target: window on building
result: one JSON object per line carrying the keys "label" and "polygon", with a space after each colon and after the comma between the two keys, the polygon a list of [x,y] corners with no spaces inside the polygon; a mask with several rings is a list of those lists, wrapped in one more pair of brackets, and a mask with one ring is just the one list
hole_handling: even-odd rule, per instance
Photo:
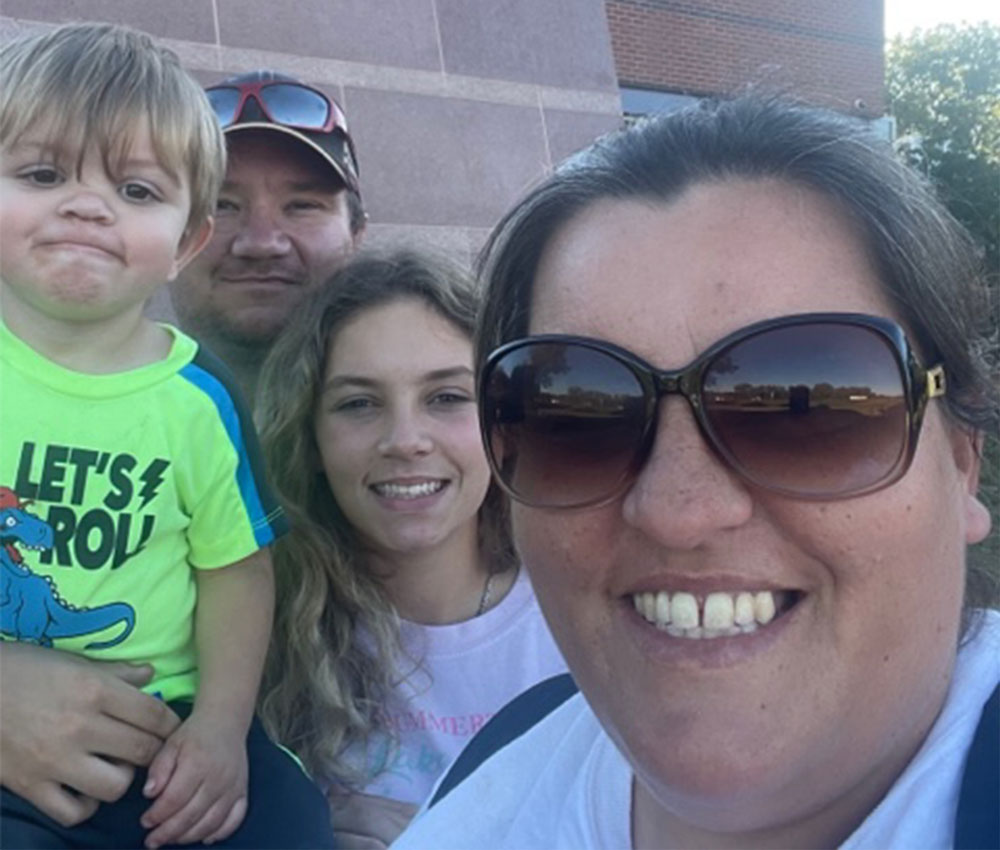
{"label": "window on building", "polygon": [[671,112],[696,103],[699,98],[690,95],[658,90],[627,87],[621,87],[622,107],[626,123],[631,123],[642,116],[654,114]]}

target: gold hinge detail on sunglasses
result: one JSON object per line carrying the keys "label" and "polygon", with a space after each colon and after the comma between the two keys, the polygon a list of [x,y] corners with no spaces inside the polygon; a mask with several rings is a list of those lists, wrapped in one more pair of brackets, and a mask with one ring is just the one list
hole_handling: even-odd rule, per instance
{"label": "gold hinge detail on sunglasses", "polygon": [[926,374],[928,399],[943,396],[946,390],[946,386],[945,375],[943,365],[940,364],[928,370]]}

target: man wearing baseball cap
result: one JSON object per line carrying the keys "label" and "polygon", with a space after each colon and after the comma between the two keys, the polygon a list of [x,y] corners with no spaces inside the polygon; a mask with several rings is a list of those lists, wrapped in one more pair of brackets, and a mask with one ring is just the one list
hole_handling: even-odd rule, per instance
{"label": "man wearing baseball cap", "polygon": [[229,162],[216,213],[215,232],[208,246],[171,285],[171,296],[180,326],[218,354],[231,367],[249,401],[253,401],[259,369],[273,342],[304,295],[342,265],[362,240],[366,218],[361,198],[356,157],[343,112],[329,95],[288,75],[262,70],[231,77],[206,89],[226,136]]}

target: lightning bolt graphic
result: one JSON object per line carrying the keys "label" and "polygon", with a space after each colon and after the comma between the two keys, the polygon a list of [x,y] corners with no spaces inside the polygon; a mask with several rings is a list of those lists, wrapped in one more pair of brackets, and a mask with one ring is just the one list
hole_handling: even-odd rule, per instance
{"label": "lightning bolt graphic", "polygon": [[140,512],[157,494],[159,488],[163,481],[163,474],[169,465],[169,461],[162,459],[155,459],[149,465],[139,478],[144,483],[139,495],[142,500],[139,508]]}

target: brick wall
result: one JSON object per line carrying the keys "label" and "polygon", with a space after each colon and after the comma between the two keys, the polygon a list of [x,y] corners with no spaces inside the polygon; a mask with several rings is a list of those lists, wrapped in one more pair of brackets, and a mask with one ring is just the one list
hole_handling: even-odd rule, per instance
{"label": "brick wall", "polygon": [[814,102],[871,116],[881,115],[884,110],[883,79],[883,0],[641,0],[607,0],[606,8],[619,84],[700,95],[734,90],[748,82],[762,82],[790,90]]}

